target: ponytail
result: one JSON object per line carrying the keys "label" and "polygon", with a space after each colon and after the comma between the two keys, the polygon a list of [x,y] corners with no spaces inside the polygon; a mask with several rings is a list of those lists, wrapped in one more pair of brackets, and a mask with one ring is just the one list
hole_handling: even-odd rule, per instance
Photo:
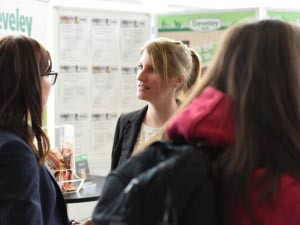
{"label": "ponytail", "polygon": [[191,49],[190,48],[190,52],[192,57],[192,67],[193,67],[190,73],[189,78],[187,81],[187,90],[190,90],[192,87],[197,81],[200,76],[201,68],[200,58],[199,57],[195,50]]}

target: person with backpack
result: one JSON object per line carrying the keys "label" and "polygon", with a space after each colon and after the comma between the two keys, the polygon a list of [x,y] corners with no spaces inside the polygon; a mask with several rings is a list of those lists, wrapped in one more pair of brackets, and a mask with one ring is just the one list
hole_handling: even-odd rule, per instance
{"label": "person with backpack", "polygon": [[223,152],[214,160],[214,174],[217,180],[221,224],[242,225],[300,225],[300,57],[300,28],[279,20],[262,20],[253,22],[242,23],[234,26],[228,30],[216,56],[210,65],[200,85],[196,87],[181,108],[161,131],[163,137],[178,143],[187,143],[192,144],[200,142],[212,146],[222,148]]}
{"label": "person with backpack", "polygon": [[[193,90],[177,111],[166,123],[143,151],[128,160],[108,176],[92,218],[95,225],[118,224],[180,224],[247,225],[300,225],[300,50],[300,28],[280,20],[262,20],[260,21],[239,23],[228,30],[213,61],[209,66],[203,79]],[[206,160],[210,152],[214,152],[210,162]],[[198,154],[194,154],[192,146],[196,146]],[[212,170],[208,169],[212,163]],[[213,184],[211,174],[214,179]]]}
{"label": "person with backpack", "polygon": [[137,78],[137,95],[138,99],[146,101],[148,104],[142,109],[121,115],[116,126],[112,150],[112,155],[111,170],[115,169],[130,157],[143,149],[145,143],[158,132],[161,127],[179,107],[180,103],[180,98],[189,91],[193,84],[198,80],[200,73],[200,60],[196,52],[181,42],[165,38],[157,38],[150,41],[143,46],[141,52],[141,56],[138,67]]}

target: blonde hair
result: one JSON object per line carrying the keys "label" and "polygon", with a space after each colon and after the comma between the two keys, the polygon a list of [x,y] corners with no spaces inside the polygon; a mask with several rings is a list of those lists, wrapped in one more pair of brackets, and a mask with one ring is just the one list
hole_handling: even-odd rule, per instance
{"label": "blonde hair", "polygon": [[193,49],[189,48],[181,42],[166,38],[158,38],[148,42],[142,47],[141,52],[142,54],[145,50],[148,53],[152,61],[154,70],[160,75],[162,80],[162,84],[161,88],[165,87],[169,84],[169,80],[173,77],[176,77],[181,75],[184,77],[184,81],[181,86],[177,88],[176,95],[188,93],[191,88],[197,81],[200,75],[201,67],[200,59],[197,53]]}

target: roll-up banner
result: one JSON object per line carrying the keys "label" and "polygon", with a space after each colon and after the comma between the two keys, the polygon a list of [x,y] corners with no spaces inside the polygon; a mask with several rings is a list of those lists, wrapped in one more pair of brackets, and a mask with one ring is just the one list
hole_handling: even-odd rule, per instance
{"label": "roll-up banner", "polygon": [[243,20],[253,20],[258,18],[258,8],[253,8],[249,9],[241,9],[227,10],[190,12],[171,14],[162,14],[157,16],[157,37],[166,37],[185,42],[190,47],[195,49],[199,53],[203,65],[207,64],[211,60],[216,49],[221,36],[227,28],[236,23]]}

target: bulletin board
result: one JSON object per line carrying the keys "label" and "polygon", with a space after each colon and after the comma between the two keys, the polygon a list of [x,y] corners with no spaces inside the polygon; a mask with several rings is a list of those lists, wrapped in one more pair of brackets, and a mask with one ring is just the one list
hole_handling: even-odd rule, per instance
{"label": "bulletin board", "polygon": [[55,84],[55,125],[72,124],[75,128],[75,154],[87,154],[91,174],[106,175],[110,169],[112,145],[116,123],[120,114],[138,109],[144,106],[145,102],[138,100],[136,94],[136,77],[137,67],[140,56],[140,50],[144,43],[149,40],[151,35],[150,22],[150,15],[135,12],[103,11],[87,9],[56,8],[54,12],[56,21],[55,34],[55,67],[59,73],[57,84]]}
{"label": "bulletin board", "polygon": [[181,41],[182,41],[192,48],[196,50],[201,58],[202,65],[207,65],[212,58],[215,52],[221,37],[225,30],[236,22],[250,20],[254,20],[259,18],[259,8],[251,8],[247,9],[236,9],[232,10],[228,9],[224,10],[199,11],[195,12],[187,12],[171,14],[159,14],[156,19],[157,31],[156,37],[166,37]]}

